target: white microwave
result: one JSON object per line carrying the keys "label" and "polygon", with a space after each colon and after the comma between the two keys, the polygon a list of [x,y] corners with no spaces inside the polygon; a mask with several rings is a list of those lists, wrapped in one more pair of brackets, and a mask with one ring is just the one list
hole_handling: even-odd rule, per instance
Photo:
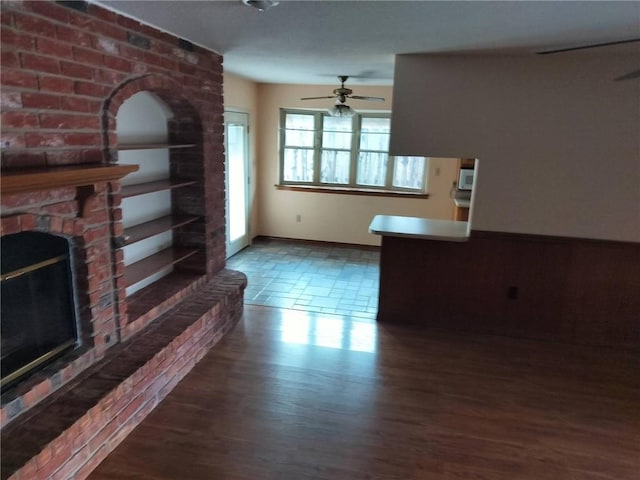
{"label": "white microwave", "polygon": [[472,190],[473,186],[474,176],[474,168],[462,168],[459,170],[458,189],[461,190]]}

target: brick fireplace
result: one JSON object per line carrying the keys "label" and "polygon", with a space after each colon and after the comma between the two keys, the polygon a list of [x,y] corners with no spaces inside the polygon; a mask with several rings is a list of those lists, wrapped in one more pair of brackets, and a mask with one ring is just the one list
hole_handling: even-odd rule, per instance
{"label": "brick fireplace", "polygon": [[[7,387],[2,395],[2,478],[85,478],[241,317],[245,276],[225,269],[225,242],[222,59],[219,55],[92,4],[83,2],[11,1],[2,3],[2,137],[2,211],[0,236],[41,232],[64,240],[69,246],[77,339],[73,347]],[[175,251],[189,250],[189,257],[174,264],[171,273],[127,296],[133,268],[125,265],[125,249],[129,237],[123,224],[123,199],[128,196],[121,180],[139,167],[119,163],[120,142],[116,133],[116,116],[123,103],[140,92],[150,92],[173,112],[167,123],[168,144],[189,147],[169,149],[171,215],[182,220],[173,224],[171,234]]]}

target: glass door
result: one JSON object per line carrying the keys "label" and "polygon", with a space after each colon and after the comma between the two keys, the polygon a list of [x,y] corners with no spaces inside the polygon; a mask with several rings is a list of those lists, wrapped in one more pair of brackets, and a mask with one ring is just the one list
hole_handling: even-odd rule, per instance
{"label": "glass door", "polygon": [[227,258],[249,245],[250,238],[249,229],[249,121],[247,113],[232,111],[225,111],[225,136],[226,170],[226,252]]}

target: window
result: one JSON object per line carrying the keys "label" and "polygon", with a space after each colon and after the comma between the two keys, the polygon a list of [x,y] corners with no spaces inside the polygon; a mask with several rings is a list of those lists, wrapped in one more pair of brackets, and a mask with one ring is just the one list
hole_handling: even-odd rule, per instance
{"label": "window", "polygon": [[424,193],[426,189],[426,158],[413,156],[392,156],[388,154],[390,119],[388,114],[358,113],[351,117],[333,117],[323,111],[296,110],[282,109],[281,114],[281,130],[280,185],[304,185],[320,187],[348,187],[354,189],[375,189]]}

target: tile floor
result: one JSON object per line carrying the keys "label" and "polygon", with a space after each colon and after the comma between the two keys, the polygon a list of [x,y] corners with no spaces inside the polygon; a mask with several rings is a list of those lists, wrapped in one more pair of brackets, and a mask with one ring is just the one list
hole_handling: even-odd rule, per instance
{"label": "tile floor", "polygon": [[245,273],[249,279],[245,295],[245,303],[250,304],[342,315],[375,320],[378,297],[379,251],[372,248],[315,244],[277,239],[256,239],[252,245],[227,260],[227,267]]}

